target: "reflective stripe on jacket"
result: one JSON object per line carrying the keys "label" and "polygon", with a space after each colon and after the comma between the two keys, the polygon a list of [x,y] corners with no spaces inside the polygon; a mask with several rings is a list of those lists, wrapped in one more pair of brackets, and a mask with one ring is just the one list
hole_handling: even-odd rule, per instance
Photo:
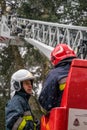
{"label": "reflective stripe on jacket", "polygon": [[[34,122],[32,115],[31,115],[30,111],[26,111],[28,112],[25,112],[23,117],[19,117],[18,119],[13,126],[12,130],[23,130],[27,123],[27,121],[31,121]],[[34,123],[34,130],[36,130],[36,124]]]}

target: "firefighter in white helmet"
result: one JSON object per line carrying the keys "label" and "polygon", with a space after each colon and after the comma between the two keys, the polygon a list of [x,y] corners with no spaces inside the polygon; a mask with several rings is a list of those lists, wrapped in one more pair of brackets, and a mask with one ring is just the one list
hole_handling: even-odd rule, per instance
{"label": "firefighter in white helmet", "polygon": [[34,121],[33,115],[32,113],[28,102],[31,94],[32,94],[33,83],[34,77],[28,70],[24,69],[21,69],[17,71],[12,75],[11,80],[11,100],[9,100],[5,108],[6,126],[6,130],[34,130],[36,129],[36,125]]}

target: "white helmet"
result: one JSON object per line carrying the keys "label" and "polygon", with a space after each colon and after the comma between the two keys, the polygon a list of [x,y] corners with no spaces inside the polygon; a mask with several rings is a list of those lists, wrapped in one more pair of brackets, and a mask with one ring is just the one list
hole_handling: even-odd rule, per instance
{"label": "white helmet", "polygon": [[11,80],[11,99],[13,97],[16,91],[20,91],[21,89],[21,81],[24,81],[29,79],[30,80],[34,80],[34,77],[32,73],[25,69],[21,69],[17,71],[12,75]]}

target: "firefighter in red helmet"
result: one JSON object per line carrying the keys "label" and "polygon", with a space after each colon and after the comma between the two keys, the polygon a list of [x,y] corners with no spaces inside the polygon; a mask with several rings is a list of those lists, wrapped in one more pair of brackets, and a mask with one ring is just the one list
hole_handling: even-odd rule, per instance
{"label": "firefighter in red helmet", "polygon": [[39,97],[39,102],[42,107],[47,111],[49,111],[54,107],[59,107],[60,105],[63,92],[63,91],[65,87],[66,78],[67,78],[71,63],[74,58],[76,58],[76,55],[74,51],[66,44],[58,44],[51,53],[51,61],[53,65],[54,68],[49,72],[44,83],[43,82],[42,90]]}

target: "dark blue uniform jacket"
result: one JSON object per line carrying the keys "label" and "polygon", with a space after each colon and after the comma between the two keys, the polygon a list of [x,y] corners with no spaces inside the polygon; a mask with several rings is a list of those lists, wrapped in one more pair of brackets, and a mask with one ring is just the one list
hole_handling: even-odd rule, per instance
{"label": "dark blue uniform jacket", "polygon": [[46,79],[42,87],[42,90],[39,97],[39,102],[42,107],[46,110],[48,111],[52,109],[50,108],[56,107],[58,106],[59,108],[60,104],[63,91],[60,91],[59,86],[59,85],[58,81],[65,77],[67,77],[70,67],[70,63],[66,63],[68,64],[65,64],[61,66],[59,66],[51,70],[46,78]]}
{"label": "dark blue uniform jacket", "polygon": [[24,112],[29,111],[30,111],[30,107],[28,103],[29,95],[25,94],[27,93],[17,92],[17,94],[10,100],[9,101],[6,106],[5,110],[6,124],[6,130],[12,130],[12,128],[14,124],[18,118],[23,116]]}

